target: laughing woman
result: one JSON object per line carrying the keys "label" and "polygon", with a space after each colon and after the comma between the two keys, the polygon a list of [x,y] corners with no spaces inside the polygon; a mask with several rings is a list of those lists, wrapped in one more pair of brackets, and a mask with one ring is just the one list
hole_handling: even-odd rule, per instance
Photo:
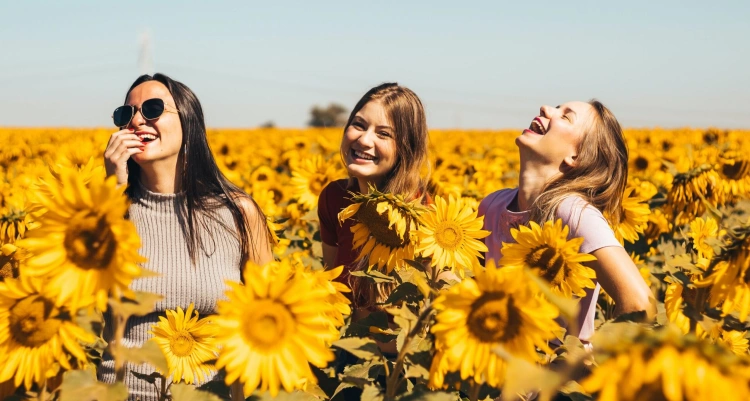
{"label": "laughing woman", "polygon": [[329,267],[344,265],[345,269],[340,279],[351,284],[356,318],[363,316],[384,294],[384,287],[374,287],[369,281],[348,275],[353,268],[365,268],[357,263],[358,250],[353,248],[352,218],[339,224],[338,213],[352,203],[349,192],[368,194],[368,185],[374,185],[379,191],[402,195],[409,200],[421,199],[424,203],[430,199],[426,191],[426,180],[419,174],[428,166],[428,132],[423,105],[415,93],[408,89],[395,83],[385,83],[369,90],[354,107],[346,124],[339,152],[351,178],[333,182],[324,188],[319,197],[318,209],[324,262]]}
{"label": "laughing woman", "polygon": [[[219,170],[208,145],[202,107],[196,96],[187,86],[162,74],[140,76],[128,90],[124,104],[113,113],[114,124],[122,129],[111,136],[104,154],[107,175],[117,175],[118,184],[127,184],[126,194],[132,200],[128,213],[143,243],[139,253],[147,258],[143,267],[160,275],[134,280],[130,289],[155,293],[164,297],[150,314],[140,317],[131,317],[126,324],[124,343],[129,347],[141,345],[150,338],[149,330],[167,310],[181,307],[184,311],[192,302],[202,317],[216,313],[216,302],[224,296],[225,280],[240,282],[242,265],[248,260],[262,265],[272,259],[269,235],[262,212],[248,195],[227,180]],[[124,379],[131,399],[158,400],[154,386],[130,373],[150,374],[154,371],[146,365],[128,365]],[[112,355],[105,354],[97,376],[106,383],[116,380]],[[105,313],[105,340],[112,340],[111,316]]]}
{"label": "laughing woman", "polygon": [[598,101],[587,102],[569,102],[557,107],[543,106],[530,125],[516,140],[520,155],[519,187],[495,192],[486,197],[479,206],[479,214],[484,216],[484,229],[492,232],[485,240],[488,250],[487,259],[501,260],[503,245],[515,243],[510,230],[531,221],[541,224],[559,219],[570,228],[569,238],[584,237],[579,252],[593,255],[597,260],[584,263],[596,272],[595,287],[586,291],[586,296],[581,300],[577,327],[569,327],[570,333],[577,333],[581,340],[588,340],[593,333],[596,302],[601,287],[616,301],[616,314],[645,310],[650,317],[655,313],[650,291],[633,262],[618,241],[604,216],[619,220],[623,194],[627,181],[628,152],[620,125],[611,112]]}

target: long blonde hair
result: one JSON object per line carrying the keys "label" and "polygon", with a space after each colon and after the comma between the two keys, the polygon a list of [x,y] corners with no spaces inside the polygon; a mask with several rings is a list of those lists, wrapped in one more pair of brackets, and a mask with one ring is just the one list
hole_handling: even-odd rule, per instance
{"label": "long blonde hair", "polygon": [[554,219],[557,209],[564,198],[575,193],[606,215],[612,225],[621,221],[621,205],[628,178],[628,151],[621,127],[613,113],[599,101],[592,99],[589,103],[595,111],[593,120],[584,134],[578,147],[578,154],[575,165],[563,173],[563,175],[547,184],[539,197],[535,200],[530,209],[530,220],[540,223]]}
{"label": "long blonde hair", "polygon": [[[357,113],[369,102],[375,101],[380,103],[393,126],[396,145],[396,160],[393,167],[386,176],[380,191],[403,195],[407,199],[412,200],[417,199],[424,200],[427,195],[427,187],[428,177],[421,174],[426,171],[429,176],[428,146],[429,140],[425,113],[423,105],[419,98],[413,91],[396,83],[384,83],[369,90],[357,103],[349,116],[344,132],[348,129]],[[369,308],[385,300],[396,286],[391,284],[376,284],[367,278],[350,276],[349,281],[355,305],[361,308]],[[369,266],[369,257],[365,257],[355,266],[354,270],[367,270]],[[350,177],[349,187],[355,185],[355,177]]]}

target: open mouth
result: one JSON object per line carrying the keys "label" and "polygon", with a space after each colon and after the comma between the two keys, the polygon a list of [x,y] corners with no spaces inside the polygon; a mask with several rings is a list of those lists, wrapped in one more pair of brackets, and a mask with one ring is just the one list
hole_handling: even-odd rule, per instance
{"label": "open mouth", "polygon": [[351,150],[351,154],[354,159],[365,160],[372,161],[376,161],[377,157],[358,151],[352,148]]}
{"label": "open mouth", "polygon": [[146,144],[151,142],[157,139],[157,136],[153,134],[147,133],[138,133],[138,136],[142,143]]}
{"label": "open mouth", "polygon": [[543,124],[539,117],[536,117],[532,122],[529,128],[529,130],[530,130],[535,133],[541,135],[545,135],[546,133],[546,129]]}

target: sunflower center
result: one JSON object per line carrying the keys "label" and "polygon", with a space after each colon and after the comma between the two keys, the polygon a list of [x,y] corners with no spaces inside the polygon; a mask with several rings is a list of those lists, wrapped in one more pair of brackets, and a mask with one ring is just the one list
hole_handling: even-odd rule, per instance
{"label": "sunflower center", "polygon": [[180,357],[188,356],[192,353],[195,343],[193,336],[189,333],[185,331],[180,331],[174,335],[170,341],[170,348],[173,354]]}
{"label": "sunflower center", "polygon": [[518,309],[515,306],[512,298],[501,292],[495,292],[491,293],[485,293],[472,303],[471,310],[468,317],[467,322],[470,332],[480,340],[484,342],[502,342],[507,341],[515,337],[520,331],[521,316]]}
{"label": "sunflower center", "polygon": [[75,265],[87,269],[106,269],[114,257],[116,248],[116,241],[113,233],[105,217],[91,213],[83,216],[77,216],[71,220],[69,227],[66,232],[64,243],[68,257]]}
{"label": "sunflower center", "polygon": [[325,183],[325,176],[324,176],[320,174],[315,174],[309,181],[309,191],[316,195],[319,195],[322,190]]}
{"label": "sunflower center", "polygon": [[405,246],[409,237],[409,225],[407,221],[405,232],[403,238],[399,237],[398,233],[394,226],[389,227],[389,220],[387,212],[378,213],[377,208],[377,202],[369,202],[360,207],[354,216],[356,220],[364,224],[369,230],[371,234],[378,242],[391,248],[400,248]]}
{"label": "sunflower center", "polygon": [[273,348],[284,343],[285,339],[292,334],[294,327],[294,319],[290,311],[283,305],[273,301],[266,300],[261,302],[254,310],[248,311],[245,319],[244,334],[246,340],[255,346],[264,349]]}
{"label": "sunflower center", "polygon": [[634,164],[637,170],[642,171],[643,171],[647,170],[649,163],[648,159],[642,156],[638,156],[635,160]]}
{"label": "sunflower center", "polygon": [[565,261],[562,254],[559,253],[557,249],[544,245],[531,251],[527,256],[525,262],[533,269],[539,269],[541,272],[541,277],[553,284],[558,284],[565,278]]}
{"label": "sunflower center", "polygon": [[451,221],[439,222],[435,234],[436,241],[443,249],[454,250],[463,242],[463,231],[459,225]]}
{"label": "sunflower center", "polygon": [[733,162],[723,163],[721,167],[721,171],[724,176],[730,179],[734,180],[738,180],[747,175],[750,170],[750,161],[741,159],[739,160],[734,160]]}
{"label": "sunflower center", "polygon": [[59,311],[52,302],[38,295],[32,295],[18,301],[10,308],[9,321],[9,327],[11,335],[16,342],[27,347],[39,347],[51,339],[57,334],[62,323],[59,319],[52,317],[53,314],[57,315]]}

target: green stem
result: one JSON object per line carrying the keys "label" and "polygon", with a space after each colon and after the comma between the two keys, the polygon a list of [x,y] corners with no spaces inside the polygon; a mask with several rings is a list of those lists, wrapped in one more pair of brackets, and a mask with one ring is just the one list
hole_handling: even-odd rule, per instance
{"label": "green stem", "polygon": [[[405,358],[407,354],[407,351],[412,340],[421,329],[422,324],[432,313],[432,306],[427,306],[417,319],[414,326],[407,335],[395,362],[393,370],[388,377],[386,381],[386,390],[385,401],[390,401],[394,399],[398,386],[401,371],[403,368]],[[385,359],[385,365],[389,362]]]}
{"label": "green stem", "polygon": [[470,401],[478,401],[479,393],[481,388],[480,384],[474,381],[472,383],[470,392],[469,397]]}
{"label": "green stem", "polygon": [[116,382],[124,382],[125,374],[125,361],[120,354],[120,349],[124,335],[126,323],[122,316],[116,315],[113,310],[113,325],[114,337],[111,346],[112,355],[115,361],[115,368]]}

